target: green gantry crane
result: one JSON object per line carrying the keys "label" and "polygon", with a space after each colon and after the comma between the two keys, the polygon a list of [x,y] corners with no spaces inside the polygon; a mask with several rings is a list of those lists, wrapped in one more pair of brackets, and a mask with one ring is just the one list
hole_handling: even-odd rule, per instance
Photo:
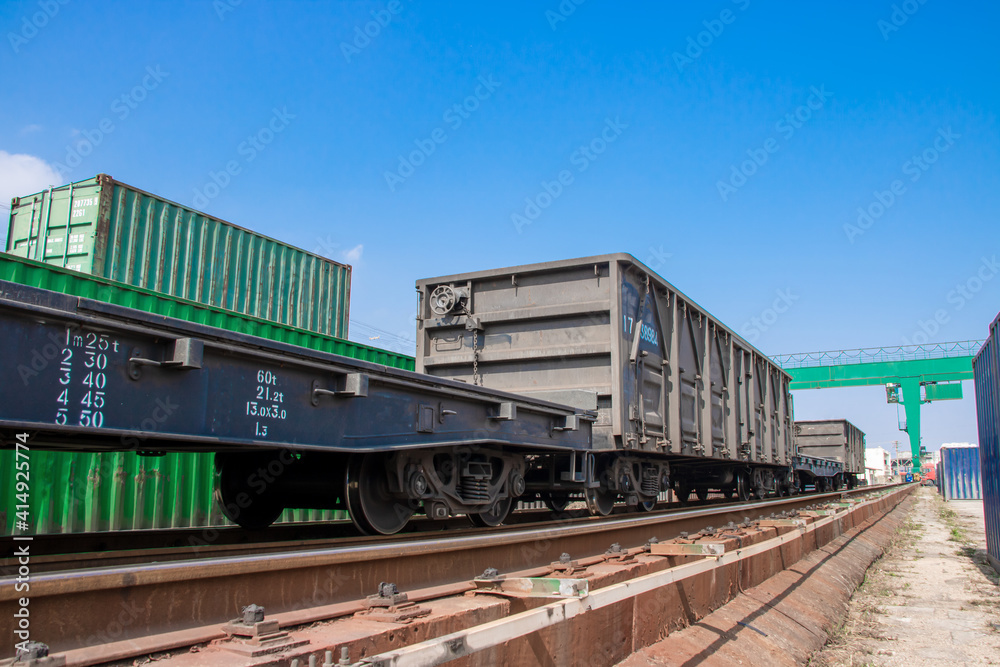
{"label": "green gantry crane", "polygon": [[956,342],[777,355],[771,358],[792,376],[791,390],[841,387],[885,385],[888,403],[900,403],[904,406],[905,424],[901,429],[908,433],[913,461],[920,462],[920,405],[934,401],[962,399],[962,380],[973,380],[972,360],[984,341],[978,340]]}

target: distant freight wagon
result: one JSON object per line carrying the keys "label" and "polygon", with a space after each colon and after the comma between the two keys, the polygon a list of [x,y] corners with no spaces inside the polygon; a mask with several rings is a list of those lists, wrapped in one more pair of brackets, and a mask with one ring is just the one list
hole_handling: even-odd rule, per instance
{"label": "distant freight wagon", "polygon": [[23,257],[327,335],[346,338],[348,333],[351,268],[130,186],[103,175],[12,200],[7,246],[8,253]]}
{"label": "distant freight wagon", "polygon": [[798,455],[820,457],[838,461],[844,464],[843,480],[835,480],[835,485],[841,482],[851,489],[865,476],[865,434],[846,419],[833,420],[795,421],[795,440]]}

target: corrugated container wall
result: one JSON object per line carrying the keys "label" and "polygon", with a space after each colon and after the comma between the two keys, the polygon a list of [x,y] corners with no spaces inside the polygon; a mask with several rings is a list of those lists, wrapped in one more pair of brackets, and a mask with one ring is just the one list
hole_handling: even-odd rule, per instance
{"label": "corrugated container wall", "polygon": [[[37,534],[172,527],[198,527],[232,525],[220,514],[213,501],[214,475],[213,454],[175,453],[159,457],[144,457],[132,452],[94,453],[53,452],[32,448],[31,467],[46,484],[33,486],[30,500],[33,529]],[[0,253],[0,279],[176,318],[406,370],[414,370],[414,358],[202,304]],[[12,534],[15,518],[12,505],[15,494],[13,475],[0,475],[0,527],[4,536]],[[347,518],[344,512],[325,510],[285,510],[279,521],[324,521]],[[13,449],[0,451],[0,470],[13,470],[15,466]],[[0,282],[0,296],[5,292]]]}
{"label": "corrugated container wall", "polygon": [[940,476],[938,480],[938,487],[945,500],[978,500],[982,498],[981,472],[979,452],[979,448],[974,446],[959,447],[951,446],[942,446],[941,451]]}
{"label": "corrugated container wall", "polygon": [[788,465],[792,456],[790,375],[631,255],[617,254],[418,280],[417,288],[421,295],[417,353],[417,371],[472,383],[477,369],[487,387],[538,396],[598,412],[593,441],[596,449],[621,449],[707,458]]}
{"label": "corrugated container wall", "polygon": [[[202,453],[173,453],[158,457],[144,457],[132,452],[86,453],[55,452],[32,449],[30,454],[31,472],[46,483],[33,486],[29,501],[33,534],[93,532],[100,531],[221,526],[234,526],[222,515],[213,499],[214,481],[214,455]],[[5,500],[0,506],[0,525],[3,536],[12,536],[16,517],[10,499],[15,498],[14,478],[11,474],[0,477],[0,493]],[[333,510],[289,510],[282,512],[280,522],[347,520],[347,512]],[[14,450],[1,450],[0,455],[0,470],[14,470]]]}
{"label": "corrugated container wall", "polygon": [[113,281],[53,266],[0,253],[0,280],[3,280],[104,302],[258,337],[412,371],[416,363],[412,357],[295,327]]}
{"label": "corrugated container wall", "polygon": [[846,472],[862,475],[865,470],[865,434],[848,420],[835,420],[795,421],[795,433],[796,451],[803,455],[834,459],[844,463]]}
{"label": "corrugated container wall", "polygon": [[994,568],[1000,573],[1000,314],[990,326],[990,335],[973,362],[977,409],[981,473],[988,557]]}
{"label": "corrugated container wall", "polygon": [[97,177],[12,200],[7,249],[12,254],[316,332],[341,337],[348,335],[351,268],[124,184],[102,174]]}

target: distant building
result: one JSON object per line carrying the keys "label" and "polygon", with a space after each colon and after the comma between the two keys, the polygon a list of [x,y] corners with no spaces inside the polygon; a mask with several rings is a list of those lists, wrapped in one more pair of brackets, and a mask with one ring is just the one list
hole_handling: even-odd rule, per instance
{"label": "distant building", "polygon": [[886,483],[889,479],[892,473],[892,458],[890,453],[886,449],[879,447],[865,448],[865,457],[866,479],[869,485],[882,484]]}

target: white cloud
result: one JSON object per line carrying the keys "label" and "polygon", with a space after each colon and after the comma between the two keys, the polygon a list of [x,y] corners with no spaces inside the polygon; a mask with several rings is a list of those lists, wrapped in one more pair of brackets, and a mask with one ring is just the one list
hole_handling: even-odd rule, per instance
{"label": "white cloud", "polygon": [[37,124],[29,124],[21,129],[20,132],[21,136],[39,131],[43,129],[41,125]]}
{"label": "white cloud", "polygon": [[359,244],[351,249],[343,252],[342,255],[343,261],[350,264],[354,264],[360,262],[363,254],[363,244]]}
{"label": "white cloud", "polygon": [[50,186],[63,185],[63,179],[53,167],[40,158],[25,154],[11,154],[0,150],[0,202],[4,207],[0,217],[6,217],[6,213],[12,197],[29,195],[40,191]]}
{"label": "white cloud", "polygon": [[10,154],[0,149],[0,236],[0,250],[6,250],[10,200],[14,197],[33,194],[53,185],[62,185],[62,179],[53,167],[40,158],[25,154]]}

